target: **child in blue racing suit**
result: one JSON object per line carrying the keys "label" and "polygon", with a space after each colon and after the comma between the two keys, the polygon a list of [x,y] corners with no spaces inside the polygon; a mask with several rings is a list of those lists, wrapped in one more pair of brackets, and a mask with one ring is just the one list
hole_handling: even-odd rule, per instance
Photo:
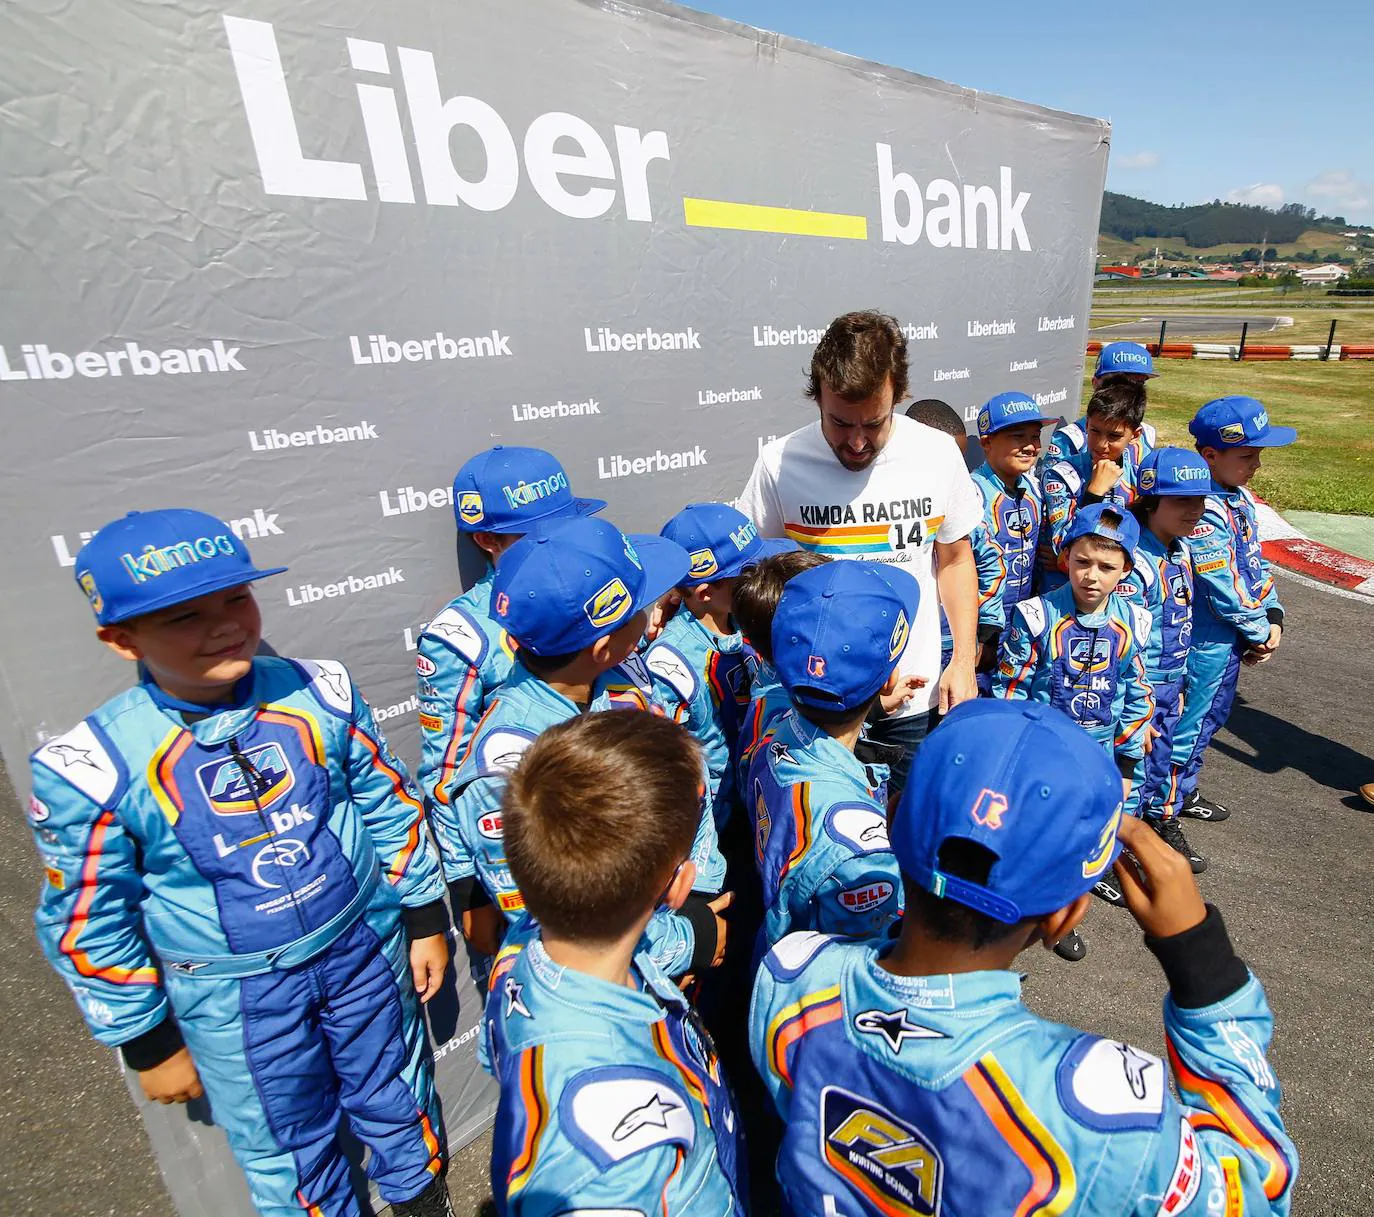
{"label": "child in blue racing suit", "polygon": [[342,663],[257,657],[262,618],[248,583],[280,571],[257,569],[226,523],[196,510],[169,509],[129,515],[102,528],[79,553],[74,572],[96,615],[99,639],[122,658],[139,663],[139,683],[34,752],[30,818],[47,874],[36,919],[40,942],[100,1042],[117,1046],[150,1100],[181,1103],[206,1093],[261,1214],[353,1217],[361,1211],[337,1137],[341,1116],[372,1151],[367,1169],[396,1214],[431,1217],[452,1213],[441,1176],[446,1144],[419,1004],[438,990],[448,959],[442,877],[418,796]]}
{"label": "child in blue racing suit", "polygon": [[1212,737],[1230,715],[1241,665],[1267,662],[1280,647],[1285,614],[1262,549],[1254,498],[1245,487],[1259,469],[1262,449],[1290,445],[1298,438],[1294,428],[1271,425],[1265,406],[1251,398],[1232,396],[1206,403],[1188,426],[1199,452],[1207,462],[1212,476],[1202,520],[1189,539],[1195,562],[1196,592],[1192,646],[1188,667],[1189,691],[1174,739],[1174,763],[1179,766],[1180,814],[1217,821],[1230,814],[1225,805],[1203,797],[1197,787],[1204,756]]}
{"label": "child in blue racing suit", "polygon": [[901,569],[859,560],[833,563],[797,574],[786,584],[774,616],[771,641],[776,669],[793,705],[752,759],[745,787],[753,810],[756,855],[763,889],[765,946],[798,928],[862,937],[883,930],[900,914],[900,898],[895,865],[887,845],[886,766],[866,766],[854,753],[868,712],[881,693],[894,691],[900,679],[895,670],[918,607],[919,589],[914,579]]}
{"label": "child in blue racing suit", "polygon": [[509,863],[533,919],[513,932],[493,968],[485,1020],[484,1062],[501,1084],[490,1163],[492,1188],[500,1217],[567,1217],[571,1214],[697,1214],[730,1217],[746,1213],[742,1126],[714,1044],[679,987],[661,970],[643,934],[659,908],[680,908],[693,888],[691,849],[700,814],[701,750],[681,726],[647,714],[603,713],[574,718],[550,727],[532,744],[506,790],[505,831]]}
{"label": "child in blue racing suit", "polygon": [[[752,1054],[786,1126],[776,1171],[788,1215],[1057,1213],[1063,1217],[1213,1217],[1222,1213],[1285,1217],[1290,1208],[1299,1160],[1279,1114],[1280,1087],[1266,1055],[1273,1023],[1262,988],[1233,950],[1219,911],[1203,904],[1188,865],[1140,821],[1122,815],[1119,775],[1099,747],[1053,706],[981,700],[957,705],[919,753],[891,829],[908,904],[897,941],[846,942],[815,933],[792,933],[766,956],[756,983],[750,1022]],[[1022,1005],[1015,958],[1026,948],[1059,940],[1084,916],[1092,882],[1114,864],[1130,910],[1169,982],[1163,1017],[1168,1063],[1134,1047],[1043,1020]]]}
{"label": "child in blue racing suit", "polygon": [[[1146,347],[1139,343],[1124,341],[1105,344],[1099,352],[1091,384],[1094,391],[1106,384],[1117,382],[1136,382],[1144,386],[1159,374],[1154,372],[1153,359]],[[1052,434],[1047,450],[1047,460],[1054,462],[1083,451],[1088,445],[1086,415],[1074,422],[1061,425]],[[1157,443],[1155,428],[1142,420],[1140,436],[1130,445],[1137,465]]]}

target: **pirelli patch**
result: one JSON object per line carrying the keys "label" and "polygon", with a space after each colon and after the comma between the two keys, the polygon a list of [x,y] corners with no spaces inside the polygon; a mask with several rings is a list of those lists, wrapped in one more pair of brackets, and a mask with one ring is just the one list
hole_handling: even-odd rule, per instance
{"label": "pirelli patch", "polygon": [[513,912],[523,910],[526,906],[522,895],[519,891],[501,894],[498,898],[499,907],[505,912]]}
{"label": "pirelli patch", "polygon": [[421,729],[433,733],[438,733],[442,731],[443,727],[442,720],[437,716],[422,713],[418,716]]}
{"label": "pirelli patch", "polygon": [[1217,572],[1224,570],[1227,566],[1226,558],[1222,558],[1197,564],[1196,571],[1201,574],[1205,574]]}
{"label": "pirelli patch", "polygon": [[65,877],[62,870],[50,866],[45,868],[45,875],[49,885],[58,890],[65,890]]}

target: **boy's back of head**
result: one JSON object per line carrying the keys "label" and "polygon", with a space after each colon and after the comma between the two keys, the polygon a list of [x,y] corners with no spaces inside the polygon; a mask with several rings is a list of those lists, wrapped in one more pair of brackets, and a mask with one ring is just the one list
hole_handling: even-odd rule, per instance
{"label": "boy's back of head", "polygon": [[746,568],[735,588],[732,603],[733,615],[746,640],[765,661],[772,663],[771,628],[777,606],[787,582],[796,575],[829,562],[829,557],[804,550],[798,549],[768,557]]}
{"label": "boy's back of head", "polygon": [[585,943],[613,942],[651,912],[679,866],[689,857],[700,816],[702,759],[699,747],[686,729],[661,716],[624,711],[611,711],[574,718],[545,730],[524,754],[508,782],[503,801],[503,837],[511,872],[530,913],[550,935]]}
{"label": "boy's back of head", "polygon": [[907,894],[907,918],[930,935],[975,951],[1009,937],[1016,929],[1074,903],[1106,872],[1119,852],[1116,836],[1122,805],[1122,783],[1116,768],[1099,744],[1060,710],[1043,703],[978,700],[957,705],[919,751],[891,826],[890,843],[902,871]]}
{"label": "boy's back of head", "polygon": [[1143,383],[1124,377],[1114,377],[1109,381],[1097,386],[1089,400],[1086,413],[1089,417],[1096,416],[1107,422],[1120,422],[1132,429],[1139,429],[1143,421],[1146,407],[1146,392]]}
{"label": "boy's back of head", "polygon": [[951,405],[940,399],[921,399],[908,407],[905,412],[907,417],[951,436],[962,446],[967,434],[964,422],[957,411]]}
{"label": "boy's back of head", "polygon": [[722,502],[701,502],[686,505],[665,523],[660,535],[682,547],[688,553],[690,565],[683,579],[684,588],[738,577],[748,566],[774,554],[796,549],[796,542],[760,537],[753,522],[736,508]]}

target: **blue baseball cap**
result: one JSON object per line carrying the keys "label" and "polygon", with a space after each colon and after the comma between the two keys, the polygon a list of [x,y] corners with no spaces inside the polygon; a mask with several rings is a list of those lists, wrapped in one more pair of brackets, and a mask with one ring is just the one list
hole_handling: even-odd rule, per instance
{"label": "blue baseball cap", "polygon": [[1117,342],[1104,345],[1099,354],[1094,373],[1094,378],[1120,373],[1143,375],[1149,377],[1155,377],[1152,358],[1148,350],[1144,345],[1133,342]]}
{"label": "blue baseball cap", "polygon": [[537,448],[497,445],[470,458],[459,470],[453,482],[453,507],[458,529],[467,532],[481,531],[504,534],[529,532],[536,522],[597,514],[607,506],[604,500],[573,497],[565,470],[552,454]]}
{"label": "blue baseball cap", "polygon": [[[981,699],[959,703],[920,747],[890,827],[890,846],[904,875],[923,888],[1009,924],[1057,911],[1090,890],[1121,851],[1116,835],[1123,805],[1121,776],[1101,746],[1066,714],[1046,703]],[[983,883],[941,869],[941,851],[947,840],[969,840],[989,850],[995,858]]]}
{"label": "blue baseball cap", "polygon": [[985,438],[1005,428],[1031,422],[1044,423],[1057,420],[1057,416],[1047,415],[1030,395],[1019,392],[1005,392],[997,395],[988,400],[980,410],[977,417],[977,430],[980,438]]}
{"label": "blue baseball cap", "polygon": [[745,567],[774,554],[799,548],[792,540],[761,539],[753,522],[734,507],[718,502],[690,503],[672,517],[661,530],[661,536],[675,542],[688,552],[690,564],[684,584],[709,583],[738,575]]}
{"label": "blue baseball cap", "polygon": [[774,615],[771,632],[774,663],[783,685],[794,702],[814,709],[844,711],[862,707],[881,689],[904,651],[919,606],[920,590],[915,578],[899,568],[863,560],[843,560],[800,572],[787,582]]}
{"label": "blue baseball cap", "polygon": [[1164,497],[1176,497],[1206,495],[1211,488],[1212,480],[1210,469],[1205,460],[1194,450],[1177,447],[1162,447],[1150,450],[1141,461],[1137,473],[1137,488],[1141,494],[1149,494]]}
{"label": "blue baseball cap", "polygon": [[[1084,536],[1092,535],[1114,542],[1125,550],[1127,569],[1132,568],[1134,551],[1139,543],[1139,524],[1131,513],[1117,504],[1109,501],[1080,507],[1069,524],[1060,547],[1060,552],[1066,554],[1073,543]],[[1117,517],[1116,522],[1106,518],[1107,515]]]}
{"label": "blue baseball cap", "polygon": [[1204,404],[1189,424],[1188,429],[1200,446],[1222,449],[1251,446],[1258,447],[1274,447],[1291,445],[1299,438],[1295,428],[1270,425],[1266,407],[1256,399],[1243,396],[1226,396]]}
{"label": "blue baseball cap", "polygon": [[77,554],[74,571],[78,586],[89,599],[99,625],[114,624],[211,593],[284,572],[286,567],[259,569],[254,566],[247,549],[226,522],[197,510],[169,508],[144,512],[133,512],[102,527]]}
{"label": "blue baseball cap", "polygon": [[605,520],[578,517],[544,524],[512,545],[497,566],[492,586],[491,612],[522,648],[542,656],[571,654],[608,635],[682,581],[688,566],[687,553],[673,541],[650,535],[627,535]]}

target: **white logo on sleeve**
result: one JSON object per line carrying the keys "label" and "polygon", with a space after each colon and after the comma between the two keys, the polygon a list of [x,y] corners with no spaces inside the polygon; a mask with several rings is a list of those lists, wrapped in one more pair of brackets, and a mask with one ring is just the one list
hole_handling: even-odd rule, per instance
{"label": "white logo on sleeve", "polygon": [[669,683],[684,701],[690,702],[696,691],[697,679],[695,674],[682,656],[670,647],[662,646],[653,646],[647,653],[646,662],[649,669]]}
{"label": "white logo on sleeve", "polygon": [[890,849],[886,818],[878,810],[859,807],[842,807],[833,811],[827,820],[826,829],[833,838],[860,853]]}
{"label": "white logo on sleeve", "polygon": [[62,736],[47,743],[36,752],[35,757],[80,790],[95,802],[103,805],[111,798],[119,783],[119,771],[87,722],[82,722]]}
{"label": "white logo on sleeve", "polygon": [[663,1078],[653,1077],[644,1072],[614,1068],[593,1070],[575,1080],[569,1098],[565,1101],[582,1147],[605,1167],[659,1144],[676,1144],[690,1151],[695,1142],[695,1121],[687,1099]]}
{"label": "white logo on sleeve", "polygon": [[448,646],[474,666],[480,664],[486,648],[485,640],[469,617],[459,610],[448,609],[438,615],[427,627],[427,632],[439,638]]}
{"label": "white logo on sleeve", "polygon": [[1073,1094],[1082,1107],[1100,1116],[1117,1116],[1160,1112],[1164,1104],[1165,1074],[1161,1060],[1123,1043],[1103,1039],[1096,1041],[1077,1064],[1071,1082]]}
{"label": "white logo on sleeve", "polygon": [[352,691],[347,671],[340,662],[329,660],[302,661],[313,678],[317,691],[326,704],[343,713],[348,713],[352,706]]}
{"label": "white logo on sleeve", "polygon": [[534,740],[526,733],[510,729],[496,728],[484,736],[479,747],[479,771],[486,774],[497,772],[511,772],[516,766],[523,753]]}

